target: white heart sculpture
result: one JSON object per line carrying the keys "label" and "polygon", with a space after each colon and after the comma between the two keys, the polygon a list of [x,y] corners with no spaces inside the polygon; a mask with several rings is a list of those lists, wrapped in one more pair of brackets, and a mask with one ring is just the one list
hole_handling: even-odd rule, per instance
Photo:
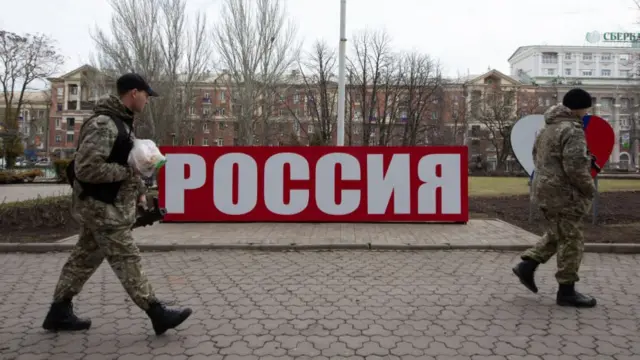
{"label": "white heart sculpture", "polygon": [[517,160],[528,174],[530,176],[532,175],[535,169],[532,152],[537,134],[545,127],[544,115],[529,115],[522,118],[515,123],[511,132],[511,144],[513,152]]}

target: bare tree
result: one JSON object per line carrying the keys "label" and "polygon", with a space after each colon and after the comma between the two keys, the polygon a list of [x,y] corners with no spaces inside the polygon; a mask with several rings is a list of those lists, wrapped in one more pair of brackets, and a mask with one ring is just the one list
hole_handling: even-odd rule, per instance
{"label": "bare tree", "polygon": [[6,129],[14,135],[4,138],[6,150],[7,167],[13,167],[17,156],[22,152],[19,131],[18,117],[24,104],[24,95],[30,85],[36,80],[43,79],[52,75],[58,71],[63,62],[63,58],[55,47],[52,39],[45,35],[39,34],[32,35],[30,34],[20,35],[8,31],[0,30],[0,84],[5,102],[4,119]]}
{"label": "bare tree", "polygon": [[[548,89],[524,89],[516,87],[503,87],[497,84],[486,89],[483,100],[479,103],[470,104],[475,113],[474,117],[482,126],[483,134],[492,146],[496,155],[496,169],[500,170],[504,169],[511,151],[510,135],[514,123],[522,117],[530,114],[541,113],[545,110],[546,99],[553,99],[553,92]],[[474,102],[478,102],[477,98]]]}
{"label": "bare tree", "polygon": [[252,145],[254,141],[256,122],[262,120],[262,128],[267,129],[270,110],[275,104],[274,99],[285,74],[290,70],[298,56],[300,45],[296,43],[296,28],[291,22],[287,22],[287,16],[282,0],[224,0],[219,23],[215,26],[213,40],[219,56],[219,64],[229,76],[230,86],[235,88],[232,97],[235,108],[234,115],[238,121],[237,132],[238,145]]}
{"label": "bare tree", "polygon": [[455,79],[442,82],[443,95],[441,103],[441,113],[444,119],[444,132],[441,143],[448,145],[463,145],[465,142],[465,134],[468,128],[468,111],[467,107],[468,91],[468,77],[463,77],[459,75]]}
{"label": "bare tree", "polygon": [[208,38],[209,31],[206,24],[206,16],[198,11],[195,16],[195,20],[191,21],[186,11],[186,0],[109,0],[113,11],[110,33],[97,28],[93,37],[97,48],[97,62],[100,69],[112,79],[125,72],[137,72],[145,77],[162,97],[161,101],[152,101],[148,109],[138,122],[138,135],[151,138],[160,143],[170,134],[181,138],[194,127],[187,111],[195,104],[196,96],[194,85],[210,76],[208,67],[212,52]]}
{"label": "bare tree", "polygon": [[437,121],[440,117],[438,113],[434,111],[438,108],[436,100],[439,100],[438,93],[441,89],[442,83],[441,69],[439,64],[428,55],[414,52],[403,55],[401,68],[402,80],[401,84],[403,91],[402,107],[407,120],[403,120],[404,124],[404,130],[402,140],[403,146],[413,145],[417,145],[423,142],[426,137],[426,131],[437,131],[440,127]]}
{"label": "bare tree", "polygon": [[28,129],[27,134],[24,134],[28,150],[35,150],[41,143],[45,149],[48,149],[48,129],[51,100],[51,89],[47,89],[41,91],[33,92],[24,99],[23,108],[24,110],[28,110],[29,114],[28,123],[25,124]]}
{"label": "bare tree", "polygon": [[389,54],[386,63],[380,69],[381,76],[378,88],[377,98],[379,101],[374,108],[375,114],[369,123],[375,123],[378,133],[376,145],[387,146],[392,145],[399,136],[398,130],[402,125],[402,119],[400,111],[404,94],[402,66],[402,56],[393,54]]}
{"label": "bare tree", "polygon": [[385,68],[388,75],[394,59],[392,49],[391,39],[387,31],[375,31],[365,30],[356,34],[353,39],[353,55],[347,58],[348,70],[350,75],[349,92],[354,101],[353,120],[357,121],[362,120],[362,145],[368,146],[374,133],[379,107],[380,88],[385,84]]}
{"label": "bare tree", "polygon": [[[336,53],[326,42],[318,40],[313,44],[313,49],[297,62],[300,73],[298,84],[296,88],[298,95],[302,94],[305,109],[302,114],[292,108],[287,96],[282,97],[283,101],[289,112],[293,116],[296,128],[302,129],[310,145],[328,145],[332,144],[337,118],[336,110],[337,104]],[[309,131],[311,125],[313,132]]]}

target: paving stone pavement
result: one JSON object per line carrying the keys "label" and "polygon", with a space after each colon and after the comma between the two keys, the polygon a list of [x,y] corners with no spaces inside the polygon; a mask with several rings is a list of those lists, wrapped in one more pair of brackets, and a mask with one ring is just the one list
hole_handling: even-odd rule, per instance
{"label": "paving stone pavement", "polygon": [[[490,219],[472,219],[466,224],[417,224],[395,223],[185,223],[164,223],[133,230],[137,244],[166,244],[259,245],[327,245],[362,244],[385,245],[439,245],[444,244],[463,245],[467,244],[482,245],[533,245],[540,237],[503,221]],[[61,243],[76,243],[77,235],[62,240]]]}
{"label": "paving stone pavement", "polygon": [[541,294],[530,294],[515,280],[510,268],[517,259],[517,253],[479,252],[406,252],[352,251],[295,252],[207,251],[144,253],[143,262],[160,298],[194,308],[194,314],[177,330],[156,338],[144,313],[130,301],[111,270],[104,264],[87,284],[75,303],[79,313],[93,317],[93,328],[85,332],[70,334],[49,334],[40,329],[57,276],[68,254],[0,254],[0,360],[109,359],[401,359],[546,360],[558,359],[611,360],[639,359],[640,355],[640,256],[626,255],[586,254],[579,289],[598,296],[599,306],[593,309],[560,308],[554,304],[554,264],[541,267],[537,276]]}

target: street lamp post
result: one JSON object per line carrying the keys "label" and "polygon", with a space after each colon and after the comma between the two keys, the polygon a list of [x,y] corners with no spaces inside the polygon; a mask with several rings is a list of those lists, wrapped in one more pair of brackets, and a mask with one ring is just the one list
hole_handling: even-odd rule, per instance
{"label": "street lamp post", "polygon": [[338,97],[337,132],[337,146],[344,146],[345,115],[345,73],[346,41],[346,0],[340,0],[340,35],[339,52]]}

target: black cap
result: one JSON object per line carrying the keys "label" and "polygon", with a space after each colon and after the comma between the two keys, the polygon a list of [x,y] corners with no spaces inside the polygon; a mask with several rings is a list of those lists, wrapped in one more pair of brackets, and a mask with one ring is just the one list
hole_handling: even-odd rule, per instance
{"label": "black cap", "polygon": [[592,98],[590,94],[586,91],[579,88],[575,88],[566,93],[563,99],[563,105],[567,107],[572,110],[586,109],[592,107]]}
{"label": "black cap", "polygon": [[118,94],[122,95],[127,92],[134,89],[147,92],[149,96],[159,96],[150,86],[143,77],[138,74],[134,73],[127,73],[118,78],[116,83],[117,87]]}

